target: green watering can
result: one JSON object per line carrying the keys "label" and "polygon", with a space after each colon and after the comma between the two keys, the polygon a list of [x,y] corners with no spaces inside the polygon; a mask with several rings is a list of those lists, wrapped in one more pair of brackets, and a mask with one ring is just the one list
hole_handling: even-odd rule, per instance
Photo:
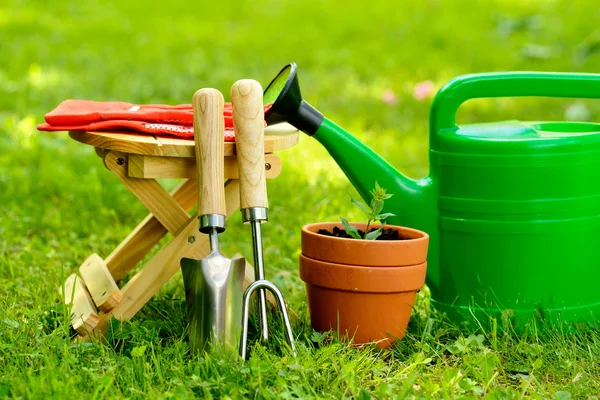
{"label": "green watering can", "polygon": [[524,72],[463,75],[450,81],[437,94],[430,110],[430,175],[417,181],[406,177],[359,140],[327,118],[301,98],[295,64],[291,63],[284,68],[265,90],[264,102],[273,106],[264,114],[268,124],[287,122],[316,139],[325,147],[363,198],[368,201],[376,180],[394,196],[386,202],[385,212],[392,212],[397,215],[387,221],[391,224],[407,226],[426,231],[430,236],[427,283],[431,293],[431,305],[454,320],[488,322],[490,317],[511,316],[515,326],[522,326],[534,317],[555,325],[560,322],[598,322],[600,314],[600,130],[600,124],[579,122],[525,122],[515,121],[457,126],[455,116],[460,105],[469,99],[480,98],[530,96],[549,97],[600,98],[600,75],[593,74]]}

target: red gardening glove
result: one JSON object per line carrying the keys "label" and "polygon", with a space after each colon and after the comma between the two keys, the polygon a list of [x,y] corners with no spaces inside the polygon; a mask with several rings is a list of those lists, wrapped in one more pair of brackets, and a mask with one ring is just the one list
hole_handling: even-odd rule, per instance
{"label": "red gardening glove", "polygon": [[[191,104],[185,104],[173,106],[165,105],[137,105],[125,102],[102,102],[87,100],[74,100],[70,99],[62,102],[52,111],[45,115],[45,120],[49,125],[58,126],[69,126],[111,120],[129,120],[165,123],[183,125],[193,125],[193,110]],[[224,116],[231,117],[232,103],[225,103],[224,108]],[[231,118],[226,118],[226,126],[232,126]]]}
{"label": "red gardening glove", "polygon": [[[45,124],[38,125],[37,130],[44,131],[85,130],[92,131],[115,130],[128,130],[145,133],[163,135],[173,135],[188,138],[193,137],[193,109],[190,103],[175,106],[154,104],[146,105],[139,105],[123,102],[102,102],[87,100],[77,100],[69,99],[62,102],[53,110],[45,115]],[[224,111],[225,141],[234,141],[232,111],[232,103],[224,103]],[[271,105],[265,105],[265,112],[269,109]]]}
{"label": "red gardening glove", "polygon": [[[183,138],[194,138],[194,130],[193,126],[171,124],[140,121],[112,120],[106,121],[94,122],[87,124],[64,126],[53,126],[46,123],[38,125],[37,129],[41,131],[57,131],[80,130],[101,132],[102,131],[120,131],[126,133],[122,131],[131,131],[159,135],[172,135]],[[228,142],[235,142],[235,137],[233,128],[225,127],[224,141]]]}

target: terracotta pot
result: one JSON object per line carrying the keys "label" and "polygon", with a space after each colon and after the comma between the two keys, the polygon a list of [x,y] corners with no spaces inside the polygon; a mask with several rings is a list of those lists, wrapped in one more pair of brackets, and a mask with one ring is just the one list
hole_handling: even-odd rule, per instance
{"label": "terracotta pot", "polygon": [[[320,229],[332,230],[334,226],[343,229],[342,223],[317,223],[306,225],[302,228],[302,253],[300,257],[300,277],[305,282],[312,328],[320,333],[334,328],[342,337],[351,338],[356,346],[375,342],[381,348],[385,348],[395,341],[403,338],[409,321],[417,291],[424,285],[426,273],[426,262],[429,237],[425,232],[403,227],[386,225],[387,228],[394,229],[409,240],[377,241],[339,238],[317,234]],[[350,223],[363,231],[366,223]]]}

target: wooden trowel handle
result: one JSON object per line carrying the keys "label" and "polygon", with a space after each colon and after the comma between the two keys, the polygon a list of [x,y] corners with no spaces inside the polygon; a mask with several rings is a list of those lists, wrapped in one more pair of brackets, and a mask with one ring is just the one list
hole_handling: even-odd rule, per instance
{"label": "wooden trowel handle", "polygon": [[236,148],[239,172],[241,209],[256,207],[268,208],[267,191],[265,178],[264,135],[264,120],[263,91],[259,82],[250,79],[238,80],[233,86],[230,93],[233,111],[233,118],[236,140]]}
{"label": "wooden trowel handle", "polygon": [[197,91],[193,96],[192,102],[194,118],[195,151],[198,171],[199,187],[199,215],[215,214],[226,215],[226,208],[224,188],[224,98],[220,91],[210,88],[205,88]]}

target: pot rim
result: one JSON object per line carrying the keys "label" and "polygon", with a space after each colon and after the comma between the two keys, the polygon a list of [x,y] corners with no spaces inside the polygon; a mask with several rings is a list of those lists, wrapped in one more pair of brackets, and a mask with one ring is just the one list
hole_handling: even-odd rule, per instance
{"label": "pot rim", "polygon": [[[429,235],[425,232],[420,230],[399,225],[392,225],[386,224],[386,228],[391,228],[400,232],[401,233],[412,234],[417,237],[411,237],[401,240],[369,240],[365,239],[343,238],[332,236],[321,235],[317,233],[318,227],[333,225],[343,228],[343,224],[341,222],[331,221],[329,222],[320,222],[305,224],[302,228],[302,232],[312,236],[320,237],[329,240],[337,240],[341,243],[345,242],[350,243],[362,242],[377,243],[378,246],[392,246],[398,242],[415,241],[425,241],[429,239]],[[355,222],[349,221],[350,224],[358,228],[362,227],[366,227],[366,223],[362,222]],[[376,224],[371,224],[371,227],[379,228],[382,225],[378,223]],[[311,228],[317,228],[314,232]]]}
{"label": "pot rim", "polygon": [[421,289],[425,283],[427,268],[427,262],[405,266],[381,267],[373,267],[358,265],[351,265],[319,260],[300,254],[299,258],[300,266],[300,279],[307,284],[313,285],[331,290],[365,294],[400,293],[417,291]]}

